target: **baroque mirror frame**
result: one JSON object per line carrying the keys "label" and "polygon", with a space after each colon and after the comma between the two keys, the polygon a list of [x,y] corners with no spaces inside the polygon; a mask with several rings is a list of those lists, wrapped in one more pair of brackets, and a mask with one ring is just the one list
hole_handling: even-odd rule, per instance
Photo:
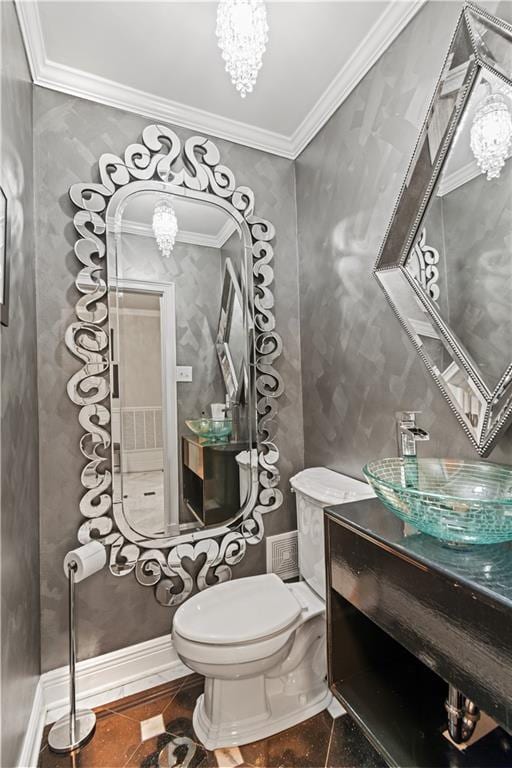
{"label": "baroque mirror frame", "polygon": [[[466,107],[481,74],[491,75],[512,92],[512,26],[484,11],[472,3],[466,3],[462,11],[438,82],[374,269],[374,274],[392,308],[476,451],[484,457],[490,453],[512,420],[512,362],[510,358],[504,361],[502,374],[494,389],[487,384],[478,366],[440,313],[435,301],[439,298],[438,271],[439,252],[429,244],[424,222],[430,200],[436,193],[448,155],[454,141]],[[455,395],[454,375],[463,376],[468,390],[478,401],[480,411],[476,420],[472,411],[468,413]],[[437,345],[449,355],[450,365],[443,371],[429,352],[429,343]],[[415,258],[417,276],[413,277],[405,265],[410,256]]]}
{"label": "baroque mirror frame", "polygon": [[[165,606],[177,605],[185,600],[197,586],[199,590],[231,578],[231,567],[242,561],[248,545],[261,543],[264,533],[262,514],[278,508],[282,502],[278,467],[279,451],[274,441],[278,398],[284,390],[282,378],[273,365],[282,352],[282,342],[275,330],[272,260],[275,230],[272,224],[254,213],[254,193],[248,186],[237,186],[233,172],[220,163],[220,152],[209,138],[193,135],[182,144],[176,133],[167,126],[155,124],[143,129],[141,143],[129,144],[122,158],[108,152],[99,158],[99,182],[74,183],[69,190],[70,198],[77,209],[72,220],[78,237],[73,249],[82,267],[74,283],[81,295],[75,306],[76,320],[66,329],[65,342],[71,353],[83,363],[69,381],[66,389],[71,401],[79,407],[78,420],[84,431],[80,440],[80,449],[87,462],[80,475],[84,492],[80,502],[80,512],[85,519],[78,531],[78,540],[83,544],[95,539],[110,547],[109,568],[114,576],[124,576],[132,572],[141,585],[154,587],[157,601]],[[109,425],[111,420],[109,399],[112,385],[109,340],[108,277],[107,273],[108,243],[115,237],[123,206],[116,201],[127,200],[132,184],[134,190],[144,189],[144,182],[148,182],[147,188],[214,202],[230,214],[237,222],[251,275],[248,282],[253,294],[249,299],[254,315],[254,360],[249,360],[255,380],[258,458],[258,487],[251,500],[232,523],[162,541],[127,536],[126,526],[121,526],[113,504]],[[115,232],[108,231],[107,223],[114,209]]]}

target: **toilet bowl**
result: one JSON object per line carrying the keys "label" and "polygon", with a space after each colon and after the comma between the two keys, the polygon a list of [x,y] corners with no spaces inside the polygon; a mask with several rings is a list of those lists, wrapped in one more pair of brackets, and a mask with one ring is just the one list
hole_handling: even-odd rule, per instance
{"label": "toilet bowl", "polygon": [[173,644],[178,655],[187,666],[205,677],[205,690],[194,708],[193,724],[197,736],[207,749],[238,746],[267,737],[313,716],[329,706],[332,696],[326,684],[324,543],[323,538],[323,507],[374,495],[368,485],[323,468],[300,472],[291,482],[297,496],[299,569],[305,581],[285,584],[274,573],[247,577],[213,586],[189,599],[176,612],[173,624]]}

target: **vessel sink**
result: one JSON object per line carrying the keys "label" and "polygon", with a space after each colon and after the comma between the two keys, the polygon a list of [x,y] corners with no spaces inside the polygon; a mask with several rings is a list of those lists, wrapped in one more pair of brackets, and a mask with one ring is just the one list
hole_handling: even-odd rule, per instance
{"label": "vessel sink", "polygon": [[449,459],[417,458],[384,458],[370,462],[364,467],[363,472],[380,500],[390,511],[422,532],[452,544],[491,544],[512,540],[512,467],[484,462]]}
{"label": "vessel sink", "polygon": [[201,438],[213,442],[226,442],[231,434],[232,430],[232,419],[227,419],[200,418],[185,421],[186,426],[195,434]]}

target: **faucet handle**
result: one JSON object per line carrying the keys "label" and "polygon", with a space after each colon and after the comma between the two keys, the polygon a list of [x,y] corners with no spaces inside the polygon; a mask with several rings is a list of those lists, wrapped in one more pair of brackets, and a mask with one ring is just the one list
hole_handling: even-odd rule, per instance
{"label": "faucet handle", "polygon": [[425,430],[419,427],[414,426],[412,427],[408,427],[413,436],[416,441],[429,441],[430,437],[429,433]]}

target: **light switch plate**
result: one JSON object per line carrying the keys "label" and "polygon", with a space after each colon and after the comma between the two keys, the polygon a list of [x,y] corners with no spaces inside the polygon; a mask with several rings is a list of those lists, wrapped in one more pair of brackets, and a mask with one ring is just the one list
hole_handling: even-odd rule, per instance
{"label": "light switch plate", "polygon": [[192,382],[192,366],[176,366],[176,382]]}

